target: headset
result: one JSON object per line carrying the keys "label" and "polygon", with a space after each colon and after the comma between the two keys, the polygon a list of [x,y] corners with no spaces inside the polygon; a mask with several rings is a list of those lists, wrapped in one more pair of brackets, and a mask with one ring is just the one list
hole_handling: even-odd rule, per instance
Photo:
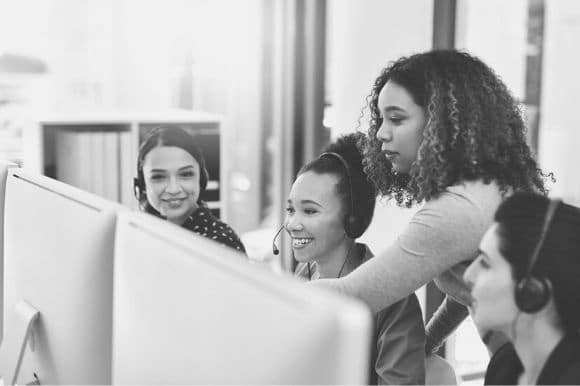
{"label": "headset", "polygon": [[532,272],[537,262],[546,237],[556,212],[561,202],[558,198],[554,200],[550,200],[544,219],[540,236],[538,241],[534,249],[528,264],[525,276],[517,282],[515,289],[515,300],[516,304],[521,311],[527,313],[534,313],[539,311],[547,304],[550,299],[552,290],[550,283],[546,278],[533,276]]}
{"label": "headset", "polygon": [[[354,209],[354,199],[351,174],[349,166],[346,160],[340,154],[333,152],[324,152],[318,157],[320,159],[326,156],[331,157],[339,161],[345,171],[347,179],[349,199],[349,207],[344,219],[343,224],[344,229],[347,236],[353,239],[360,237],[364,231],[367,224],[357,218]],[[272,243],[272,250],[274,255],[279,255],[279,250],[275,243],[277,237],[285,227],[284,224],[275,234]]]}
{"label": "headset", "polygon": [[361,236],[364,231],[364,224],[355,216],[355,210],[353,192],[352,179],[349,166],[345,159],[339,154],[335,152],[324,152],[318,157],[321,158],[328,156],[337,159],[342,165],[347,177],[349,200],[349,207],[344,219],[343,225],[346,235],[352,239],[355,239]]}
{"label": "headset", "polygon": [[[133,179],[133,188],[135,197],[139,203],[141,203],[147,200],[145,180],[143,170],[143,162],[147,153],[153,149],[153,147],[144,152],[145,146],[152,138],[165,130],[172,129],[174,128],[170,126],[161,126],[153,129],[148,135],[141,146],[137,163],[137,177]],[[194,157],[199,165],[200,173],[199,180],[200,188],[199,201],[201,198],[205,192],[209,178],[209,175],[205,165],[205,161],[201,152],[201,149],[198,149],[201,159]],[[189,153],[191,151],[184,147],[181,147]],[[185,133],[191,135],[184,130],[180,129]],[[191,145],[196,148],[197,148],[197,145]]]}

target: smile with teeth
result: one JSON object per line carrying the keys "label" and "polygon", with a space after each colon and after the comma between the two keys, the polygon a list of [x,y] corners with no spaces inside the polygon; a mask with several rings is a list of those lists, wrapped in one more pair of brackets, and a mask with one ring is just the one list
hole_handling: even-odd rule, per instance
{"label": "smile with teeth", "polygon": [[312,242],[313,238],[307,237],[302,238],[294,237],[292,240],[292,245],[294,248],[298,248],[303,247],[311,242]]}

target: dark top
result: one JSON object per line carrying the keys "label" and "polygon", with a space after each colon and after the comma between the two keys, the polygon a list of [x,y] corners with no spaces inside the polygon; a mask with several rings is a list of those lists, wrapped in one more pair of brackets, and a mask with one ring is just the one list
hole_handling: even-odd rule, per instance
{"label": "dark top", "polygon": [[191,214],[181,226],[185,228],[217,242],[225,245],[241,252],[246,253],[245,248],[240,239],[230,226],[216,218],[207,207],[201,206]]}
{"label": "dark top", "polygon": [[447,295],[442,303],[437,309],[428,322],[425,328],[426,338],[426,343],[425,350],[426,354],[431,354],[436,353],[449,336],[451,335],[469,314],[467,307],[463,305]]}
{"label": "dark top", "polygon": [[[566,335],[558,344],[548,358],[537,380],[536,384],[541,385],[580,385],[580,337],[577,332],[571,332]],[[500,348],[490,360],[486,373],[484,385],[517,385],[519,377],[523,370],[523,366],[512,343],[507,343]]]}
{"label": "dark top", "polygon": [[[369,385],[410,385],[425,384],[425,333],[421,310],[416,296],[414,293],[378,312],[374,318],[374,327],[369,370]],[[308,272],[308,263],[298,263],[295,272],[295,276],[308,280],[316,280],[320,276],[317,270],[316,264],[312,264],[310,278]],[[369,248],[364,244],[356,242],[357,267],[369,260],[373,255]],[[354,267],[345,270],[342,276],[349,274]]]}

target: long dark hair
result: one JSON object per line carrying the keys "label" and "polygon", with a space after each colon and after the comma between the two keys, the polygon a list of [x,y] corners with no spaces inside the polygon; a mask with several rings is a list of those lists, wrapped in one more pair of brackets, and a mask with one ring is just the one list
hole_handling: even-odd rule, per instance
{"label": "long dark hair", "polygon": [[[577,330],[580,326],[580,287],[578,279],[580,275],[580,209],[562,202],[557,208],[531,273],[532,276],[547,278],[551,283],[553,296],[557,311],[566,330]],[[500,252],[512,267],[512,273],[516,281],[521,280],[527,273],[532,253],[539,239],[548,205],[549,199],[538,194],[526,193],[518,193],[506,199],[499,207],[495,215],[495,220],[498,224],[497,231]]]}
{"label": "long dark hair", "polygon": [[147,136],[141,145],[139,151],[137,163],[137,177],[135,183],[136,194],[139,201],[139,205],[141,210],[161,217],[160,213],[151,206],[146,196],[145,180],[143,172],[143,165],[146,155],[153,149],[157,147],[164,146],[178,147],[186,151],[198,162],[200,170],[200,191],[198,204],[203,204],[202,200],[207,184],[209,178],[202,152],[196,143],[194,137],[182,128],[175,126],[161,126],[153,129]]}

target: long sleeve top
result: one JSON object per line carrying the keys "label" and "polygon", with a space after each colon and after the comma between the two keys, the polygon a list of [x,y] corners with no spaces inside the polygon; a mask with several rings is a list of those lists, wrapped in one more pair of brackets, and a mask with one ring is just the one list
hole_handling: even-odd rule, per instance
{"label": "long sleeve top", "polygon": [[350,274],[340,279],[325,279],[317,281],[320,285],[329,286],[341,292],[358,298],[367,303],[373,312],[377,312],[409,295],[422,286],[434,279],[437,286],[450,297],[462,304],[468,304],[470,300],[469,290],[462,278],[466,266],[465,262],[473,260],[477,256],[479,243],[485,232],[492,223],[494,214],[503,197],[497,184],[493,182],[486,184],[480,180],[467,182],[450,187],[426,203],[414,216],[393,244],[384,251],[360,266]]}

